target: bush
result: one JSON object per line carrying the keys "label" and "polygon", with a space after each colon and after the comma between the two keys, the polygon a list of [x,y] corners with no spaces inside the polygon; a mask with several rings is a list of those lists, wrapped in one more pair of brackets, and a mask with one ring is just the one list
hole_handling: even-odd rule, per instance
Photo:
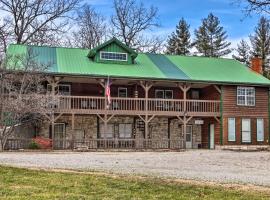
{"label": "bush", "polygon": [[29,144],[28,148],[31,149],[40,149],[39,143],[38,145],[35,141],[33,141]]}

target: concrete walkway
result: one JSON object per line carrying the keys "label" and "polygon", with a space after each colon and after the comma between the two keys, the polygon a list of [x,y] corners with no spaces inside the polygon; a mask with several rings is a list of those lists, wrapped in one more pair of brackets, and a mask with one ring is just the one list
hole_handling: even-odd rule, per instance
{"label": "concrete walkway", "polygon": [[221,151],[199,150],[193,150],[184,152],[87,152],[83,153],[73,152],[50,152],[46,153],[30,152],[10,152],[0,153],[0,164],[16,166],[48,168],[90,170],[95,170],[125,174],[148,175],[162,177],[179,178],[209,181],[213,181],[221,183],[246,183],[258,185],[270,186],[270,152],[241,152]]}

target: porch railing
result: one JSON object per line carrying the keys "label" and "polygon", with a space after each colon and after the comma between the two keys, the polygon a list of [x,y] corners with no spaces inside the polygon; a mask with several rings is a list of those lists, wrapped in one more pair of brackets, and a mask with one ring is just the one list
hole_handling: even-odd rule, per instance
{"label": "porch railing", "polygon": [[[127,111],[133,111],[146,112],[146,103],[147,105],[148,112],[185,112],[184,107],[185,101],[182,99],[156,99],[132,98],[125,98],[111,97],[111,103],[107,108],[105,105],[105,97],[73,96],[57,96],[59,97],[57,108],[60,110],[65,111],[74,110],[79,111],[104,110],[124,112]],[[197,113],[220,113],[220,101],[216,100],[194,100],[186,99],[186,112]]]}
{"label": "porch railing", "polygon": [[[136,149],[140,150],[147,149],[151,149],[155,150],[162,149],[184,149],[184,139],[173,140],[165,139],[161,140],[151,139],[92,139],[90,140],[53,140],[53,149],[58,150],[70,149],[71,150],[86,150],[109,149]],[[7,140],[5,147],[6,150],[10,150],[29,149],[29,145],[34,140],[30,139],[13,138]]]}

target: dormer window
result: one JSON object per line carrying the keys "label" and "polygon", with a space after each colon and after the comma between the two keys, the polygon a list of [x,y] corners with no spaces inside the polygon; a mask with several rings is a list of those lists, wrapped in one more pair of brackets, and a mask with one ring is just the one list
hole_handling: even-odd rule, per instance
{"label": "dormer window", "polygon": [[109,64],[111,63],[114,64],[119,64],[128,65],[135,64],[135,60],[137,56],[138,55],[136,51],[121,42],[115,38],[112,38],[112,39],[94,48],[89,51],[88,56],[92,61],[97,62]]}
{"label": "dormer window", "polygon": [[103,60],[119,61],[127,61],[127,53],[110,52],[101,51],[100,54],[100,59]]}

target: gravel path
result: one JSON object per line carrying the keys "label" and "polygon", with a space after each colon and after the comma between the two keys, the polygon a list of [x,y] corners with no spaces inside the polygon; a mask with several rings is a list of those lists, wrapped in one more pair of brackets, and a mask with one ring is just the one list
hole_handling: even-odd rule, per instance
{"label": "gravel path", "polygon": [[248,183],[258,185],[270,186],[270,152],[241,152],[221,151],[199,150],[194,150],[183,152],[86,152],[82,153],[72,152],[51,152],[47,153],[25,152],[10,152],[0,153],[0,164],[5,164],[14,166],[31,167],[52,168],[69,169],[92,170],[129,174],[137,174],[164,177],[180,178],[189,179],[218,182],[223,183]]}

